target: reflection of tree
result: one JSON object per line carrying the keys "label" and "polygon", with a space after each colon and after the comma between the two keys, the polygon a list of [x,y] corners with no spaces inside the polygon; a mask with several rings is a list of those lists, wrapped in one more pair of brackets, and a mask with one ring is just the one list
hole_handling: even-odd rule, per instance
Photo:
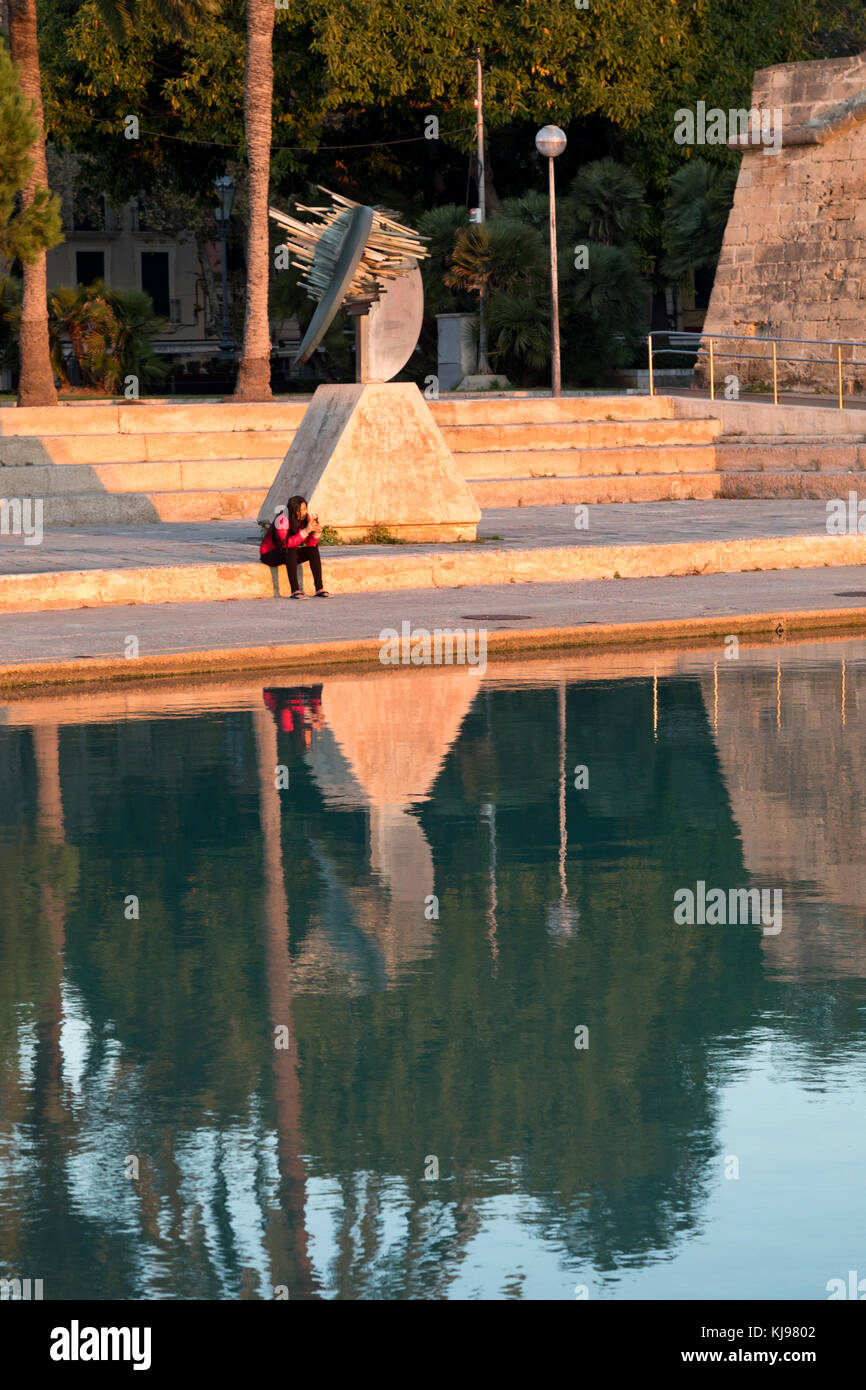
{"label": "reflection of tree", "polygon": [[[62,983],[65,940],[65,904],[62,892],[46,878],[41,884],[42,915],[47,925],[51,956],[49,969],[50,985],[38,1027],[35,1093],[44,1099],[46,1120],[57,1120],[61,1114],[62,1060],[60,1037],[63,1021]],[[56,724],[36,727],[33,733],[37,786],[38,831],[45,846],[63,847],[64,842],[64,825],[59,763],[59,732]]]}
{"label": "reflection of tree", "polygon": [[[61,1045],[66,903],[75,886],[78,872],[77,853],[65,844],[63,809],[59,775],[59,736],[56,724],[34,729],[33,746],[36,833],[21,825],[13,842],[0,840],[0,881],[3,885],[3,919],[0,934],[0,1119],[33,1136],[28,1147],[29,1161],[40,1168],[45,1178],[38,1194],[21,1181],[18,1147],[0,1132],[0,1171],[18,1172],[21,1203],[8,1203],[17,1218],[7,1233],[5,1220],[0,1231],[4,1268],[31,1277],[43,1277],[32,1269],[38,1261],[32,1242],[24,1243],[23,1231],[45,1206],[63,1221],[70,1197],[65,1181],[65,1159],[76,1129],[64,1083]],[[22,1084],[15,1055],[22,1039],[32,1032],[33,1064],[29,1086]],[[44,1251],[51,1243],[42,1232],[36,1242]]]}
{"label": "reflection of tree", "polygon": [[[256,736],[265,883],[264,907],[269,1005],[278,1142],[280,1223],[269,1222],[268,1237],[274,1283],[288,1285],[290,1297],[309,1298],[314,1285],[305,1222],[306,1173],[302,1157],[301,1094],[292,995],[292,972],[289,951],[288,905],[282,856],[280,795],[275,782],[278,753],[276,728],[264,709],[256,709],[253,716]],[[288,1029],[289,1047],[274,1047],[277,1029]]]}

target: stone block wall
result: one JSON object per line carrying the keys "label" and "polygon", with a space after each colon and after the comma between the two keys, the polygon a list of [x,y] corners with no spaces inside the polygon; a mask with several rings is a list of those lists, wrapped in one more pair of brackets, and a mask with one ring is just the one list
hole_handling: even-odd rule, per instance
{"label": "stone block wall", "polygon": [[[746,145],[703,333],[735,335],[735,342],[715,342],[715,383],[720,392],[726,375],[736,374],[742,387],[772,382],[772,349],[766,338],[866,341],[866,52],[856,57],[781,65],[756,72],[751,107],[781,112],[782,138],[778,153],[759,145]],[[777,346],[780,388],[835,392],[838,381],[834,347],[791,343]],[[866,345],[842,348],[845,393],[866,390]],[[696,375],[701,385],[708,384],[707,354],[702,353]],[[815,358],[831,356],[834,362],[820,366]],[[783,362],[782,357],[799,357],[807,361]]]}

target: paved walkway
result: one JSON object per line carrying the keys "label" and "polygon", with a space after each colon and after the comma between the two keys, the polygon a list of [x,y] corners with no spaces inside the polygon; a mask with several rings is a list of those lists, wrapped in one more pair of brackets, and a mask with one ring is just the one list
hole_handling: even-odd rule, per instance
{"label": "paved walkway", "polygon": [[[250,651],[256,641],[257,665],[266,664],[269,647],[291,660],[293,647],[308,663],[316,654],[328,658],[328,646],[379,641],[382,630],[409,622],[413,628],[474,628],[513,636],[513,646],[533,646],[533,634],[548,632],[544,645],[551,645],[551,629],[562,630],[563,642],[592,641],[593,629],[605,630],[607,640],[617,640],[610,628],[622,627],[624,639],[760,630],[769,637],[777,620],[787,627],[785,614],[836,613],[839,619],[866,633],[866,574],[860,567],[632,580],[474,587],[348,595],[325,601],[245,600],[229,603],[183,603],[0,616],[0,684],[11,666],[77,663],[76,679],[100,674],[99,661],[115,662],[127,678],[146,670],[149,659]],[[636,632],[636,624],[677,624],[682,631]],[[139,641],[139,661],[125,660],[123,647],[131,635]],[[762,625],[729,623],[728,618],[745,619],[762,615]],[[190,668],[208,669],[207,663],[190,663]],[[182,659],[170,669],[186,669]]]}
{"label": "paved walkway", "polygon": [[[475,543],[326,547],[323,554],[343,557],[473,552],[486,543],[502,551],[570,545],[591,546],[653,544],[826,534],[826,504],[824,500],[781,500],[680,501],[589,505],[587,530],[576,530],[574,506],[485,509]],[[0,536],[0,575],[237,563],[255,561],[260,534],[254,521],[200,523],[156,523],[149,525],[64,529],[47,532],[43,545],[25,545],[22,537]]]}

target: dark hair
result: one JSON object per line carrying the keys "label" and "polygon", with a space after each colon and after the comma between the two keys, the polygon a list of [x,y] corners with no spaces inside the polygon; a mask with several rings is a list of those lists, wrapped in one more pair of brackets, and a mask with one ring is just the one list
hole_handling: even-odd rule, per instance
{"label": "dark hair", "polygon": [[303,524],[301,520],[300,511],[302,505],[306,506],[306,499],[298,494],[290,497],[287,504],[289,524],[289,535],[296,535],[302,528]]}

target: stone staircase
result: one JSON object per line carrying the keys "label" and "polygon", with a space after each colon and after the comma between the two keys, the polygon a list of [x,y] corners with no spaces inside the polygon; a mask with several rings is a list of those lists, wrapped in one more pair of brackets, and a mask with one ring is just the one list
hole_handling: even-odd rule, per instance
{"label": "stone staircase", "polygon": [[730,432],[719,434],[717,441],[717,457],[722,479],[720,496],[724,498],[814,498],[846,497],[851,490],[866,498],[866,434],[750,435],[746,437]]}
{"label": "stone staircase", "polygon": [[[562,399],[492,396],[431,401],[431,409],[480,506],[484,508],[675,499],[738,498],[820,498],[866,494],[866,432],[832,433],[840,427],[831,420],[798,434],[725,431],[722,420],[700,414],[700,402],[691,403],[687,415],[676,397],[566,397]],[[0,499],[42,497],[46,526],[108,525],[254,518],[303,417],[308,399],[295,397],[258,406],[222,402],[187,404],[70,405],[42,409],[0,408]]]}
{"label": "stone staircase", "polygon": [[[307,407],[306,397],[256,405],[221,402],[198,404],[79,404],[43,409],[0,409],[0,498],[42,497],[45,525],[67,526],[254,519]],[[602,398],[466,398],[431,402],[432,413],[481,507],[502,507],[715,497],[721,492],[714,442],[722,427],[717,419],[676,418],[673,399],[637,397]]]}
{"label": "stone staircase", "polygon": [[721,480],[717,472],[714,441],[723,426],[715,419],[677,419],[672,398],[634,396],[610,398],[524,398],[439,401],[431,406],[446,441],[481,508],[678,499],[704,499],[718,496]]}
{"label": "stone staircase", "polygon": [[43,497],[45,524],[55,526],[136,524],[160,521],[198,521],[254,518],[302,419],[308,400],[296,398],[271,404],[243,405],[224,403],[181,405],[84,405],[0,410],[0,497]]}

